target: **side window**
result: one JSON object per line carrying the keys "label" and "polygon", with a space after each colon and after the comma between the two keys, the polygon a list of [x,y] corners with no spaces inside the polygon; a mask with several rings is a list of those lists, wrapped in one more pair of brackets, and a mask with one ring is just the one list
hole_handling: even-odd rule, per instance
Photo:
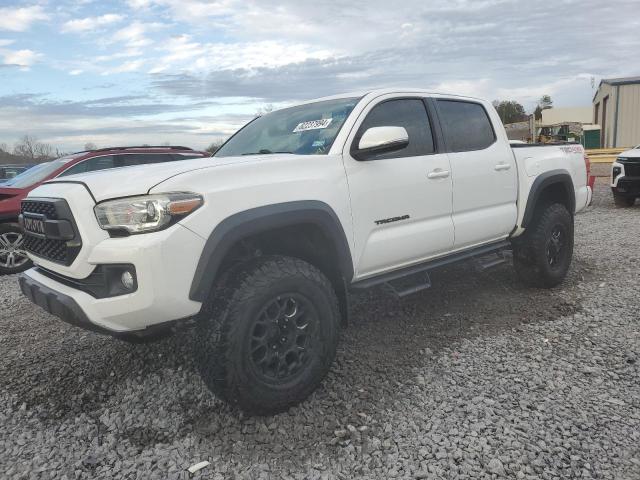
{"label": "side window", "polygon": [[148,164],[161,163],[173,161],[173,157],[169,154],[141,154],[137,155],[140,159],[140,164]]}
{"label": "side window", "polygon": [[95,157],[90,159],[85,162],[87,165],[87,172],[100,171],[98,170],[110,169],[115,167],[115,156],[101,156],[99,157]]}
{"label": "side window", "polygon": [[439,114],[447,147],[451,152],[462,152],[485,149],[494,143],[496,138],[491,122],[483,106],[477,103],[461,101],[437,100]]}
{"label": "side window", "polygon": [[356,146],[361,137],[368,128],[384,126],[398,126],[406,128],[409,138],[409,145],[404,149],[392,152],[382,153],[373,158],[377,159],[398,158],[425,155],[435,152],[431,127],[425,106],[421,99],[400,99],[386,101],[377,105],[370,111],[359,129],[355,139]]}
{"label": "side window", "polygon": [[82,161],[74,165],[60,174],[59,177],[84,173],[87,171],[87,161]]}
{"label": "side window", "polygon": [[179,161],[179,160],[183,160],[199,158],[208,158],[200,154],[174,154],[172,159]]}

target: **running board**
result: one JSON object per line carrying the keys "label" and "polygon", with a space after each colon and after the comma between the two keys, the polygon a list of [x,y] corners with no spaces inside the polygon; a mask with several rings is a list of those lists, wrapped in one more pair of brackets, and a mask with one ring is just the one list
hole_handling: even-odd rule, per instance
{"label": "running board", "polygon": [[427,271],[443,266],[492,254],[503,254],[499,262],[495,256],[492,261],[485,264],[485,269],[506,262],[503,252],[511,248],[511,244],[508,240],[504,240],[442,257],[409,267],[379,275],[355,282],[351,285],[351,289],[360,290],[383,284],[387,284],[390,289],[400,297],[429,288],[432,285]]}
{"label": "running board", "polygon": [[391,291],[395,295],[400,298],[404,297],[417,292],[431,288],[431,280],[428,271],[424,271],[386,282],[385,284]]}
{"label": "running board", "polygon": [[508,262],[511,258],[511,251],[501,250],[488,255],[479,256],[475,259],[476,267],[477,271],[482,272],[494,267]]}

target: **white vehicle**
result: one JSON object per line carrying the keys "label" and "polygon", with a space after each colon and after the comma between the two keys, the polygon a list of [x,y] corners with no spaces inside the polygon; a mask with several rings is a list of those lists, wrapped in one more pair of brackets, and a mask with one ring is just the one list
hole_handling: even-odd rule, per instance
{"label": "white vehicle", "polygon": [[640,198],[640,145],[621,153],[612,165],[612,179],[611,188],[616,206],[623,207],[629,207],[633,206],[637,198]]}
{"label": "white vehicle", "polygon": [[382,90],[330,97],[270,113],[247,124],[221,147],[213,159],[191,160],[176,163],[129,167],[53,180],[32,191],[22,206],[21,222],[33,240],[25,243],[36,266],[20,276],[23,294],[48,311],[75,325],[127,339],[149,337],[182,324],[184,319],[197,319],[198,341],[194,348],[203,380],[214,393],[249,412],[263,414],[281,411],[303,400],[318,386],[334,360],[340,327],[348,322],[348,290],[388,283],[400,296],[429,287],[428,271],[439,265],[512,249],[517,273],[528,286],[553,287],[564,279],[573,256],[573,215],[589,204],[588,164],[581,145],[511,146],[493,106],[484,100],[412,90]]}

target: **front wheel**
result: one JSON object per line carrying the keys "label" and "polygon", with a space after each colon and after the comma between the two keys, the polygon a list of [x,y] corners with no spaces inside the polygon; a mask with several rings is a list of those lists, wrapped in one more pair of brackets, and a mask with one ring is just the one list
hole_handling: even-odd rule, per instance
{"label": "front wheel", "polygon": [[330,281],[313,265],[295,258],[280,256],[266,256],[252,260],[229,272],[219,282],[208,306],[198,322],[197,364],[203,380],[213,393],[248,413],[262,415],[279,413],[304,400],[317,388],[329,370],[335,356],[339,335],[339,314],[337,298]]}
{"label": "front wheel", "polygon": [[12,274],[19,273],[26,270],[32,266],[32,264],[23,247],[24,239],[24,232],[18,223],[5,223],[0,225],[0,274]]}
{"label": "front wheel", "polygon": [[574,230],[573,217],[563,204],[545,204],[537,210],[531,223],[521,238],[514,240],[514,266],[517,274],[521,281],[527,285],[540,288],[553,288],[562,282],[566,276],[572,259],[574,240]]}
{"label": "front wheel", "polygon": [[626,207],[631,207],[634,205],[635,201],[635,197],[626,197],[618,195],[614,195],[614,202],[617,207],[628,208]]}

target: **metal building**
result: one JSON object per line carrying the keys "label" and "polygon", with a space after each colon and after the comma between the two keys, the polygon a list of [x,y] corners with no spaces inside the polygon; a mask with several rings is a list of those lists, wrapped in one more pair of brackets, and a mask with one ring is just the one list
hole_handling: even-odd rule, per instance
{"label": "metal building", "polygon": [[617,147],[631,147],[640,144],[640,76],[634,77],[607,79],[601,80],[593,100],[594,123],[601,125],[601,144],[602,148]]}

